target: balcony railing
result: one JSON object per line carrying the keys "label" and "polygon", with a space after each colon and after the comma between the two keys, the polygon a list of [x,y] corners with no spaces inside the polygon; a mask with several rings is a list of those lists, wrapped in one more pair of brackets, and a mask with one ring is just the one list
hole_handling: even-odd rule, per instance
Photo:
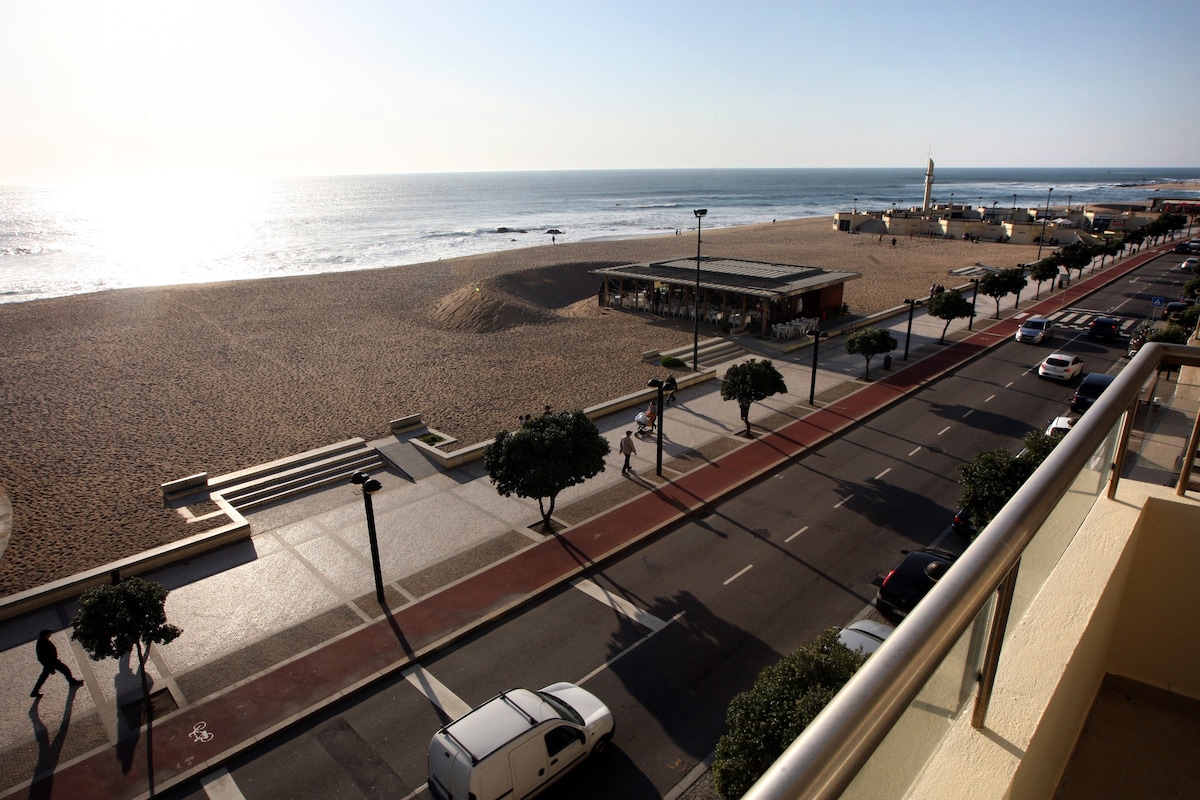
{"label": "balcony railing", "polygon": [[[1142,392],[1165,367],[1200,366],[1200,348],[1153,343],[1144,347],[907,618],[745,796],[750,800],[852,797],[902,797],[951,726],[971,706],[972,723],[977,729],[984,724],[1009,617],[1019,618],[1041,588],[1101,494],[1113,497]],[[1190,476],[1191,459],[1184,459],[1176,490],[1182,495]],[[1197,427],[1192,428],[1184,453],[1197,452]]]}

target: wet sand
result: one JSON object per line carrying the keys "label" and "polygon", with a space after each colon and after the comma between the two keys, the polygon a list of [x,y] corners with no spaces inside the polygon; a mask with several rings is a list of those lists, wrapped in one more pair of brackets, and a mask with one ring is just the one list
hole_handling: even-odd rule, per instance
{"label": "wet sand", "polygon": [[[640,352],[691,344],[691,327],[641,314],[601,310],[596,303],[596,267],[695,255],[695,231],[690,235],[552,245],[391,269],[204,285],[124,290],[0,306],[4,424],[0,426],[0,485],[12,500],[12,535],[0,562],[0,594],[6,595],[199,532],[162,504],[159,484],[199,472],[219,475],[359,435],[370,441],[387,435],[388,421],[414,412],[464,444],[486,440],[525,413],[587,407],[643,387],[663,369],[641,361]],[[926,294],[931,283],[958,284],[946,271],[979,262],[1004,268],[1032,260],[1037,247],[936,239],[908,239],[837,233],[828,217],[725,229],[703,229],[703,254],[804,265],[863,273],[844,293],[853,314],[871,313]]]}

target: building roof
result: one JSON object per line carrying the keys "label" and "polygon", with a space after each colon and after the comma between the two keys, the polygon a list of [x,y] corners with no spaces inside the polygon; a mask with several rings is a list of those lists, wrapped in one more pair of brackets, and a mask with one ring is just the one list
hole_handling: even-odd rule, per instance
{"label": "building roof", "polygon": [[[770,299],[778,299],[797,295],[839,284],[861,277],[857,272],[835,272],[813,267],[702,256],[700,260],[700,286],[712,290],[725,291]],[[697,259],[691,257],[659,262],[633,264],[592,270],[593,274],[665,283],[669,285],[695,286],[697,278]]]}

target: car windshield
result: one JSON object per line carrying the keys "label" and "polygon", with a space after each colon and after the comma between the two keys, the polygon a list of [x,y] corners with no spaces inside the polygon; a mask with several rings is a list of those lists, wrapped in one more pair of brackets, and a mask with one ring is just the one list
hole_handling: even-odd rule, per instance
{"label": "car windshield", "polygon": [[575,723],[578,725],[583,725],[584,721],[581,715],[566,702],[555,696],[545,692],[538,692],[540,698],[555,709],[561,718]]}
{"label": "car windshield", "polygon": [[1032,320],[1025,323],[1023,327],[1032,330],[1044,330],[1048,322],[1045,320]]}

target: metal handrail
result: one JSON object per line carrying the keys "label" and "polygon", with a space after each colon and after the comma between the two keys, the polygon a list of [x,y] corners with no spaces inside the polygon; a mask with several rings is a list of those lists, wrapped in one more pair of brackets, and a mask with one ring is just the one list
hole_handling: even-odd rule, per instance
{"label": "metal handrail", "polygon": [[[1069,433],[900,626],[744,796],[748,800],[782,800],[836,798],[847,788],[1022,556],[1025,549],[1122,416],[1136,407],[1142,386],[1163,365],[1200,366],[1200,348],[1152,343],[1144,346]],[[1003,637],[991,637],[997,648]]]}

